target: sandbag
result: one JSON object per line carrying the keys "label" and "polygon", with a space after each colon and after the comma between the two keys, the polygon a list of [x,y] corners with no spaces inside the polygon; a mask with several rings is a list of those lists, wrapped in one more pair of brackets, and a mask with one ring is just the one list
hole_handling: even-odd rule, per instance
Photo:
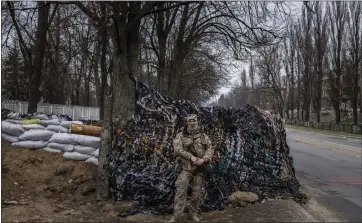
{"label": "sandbag", "polygon": [[96,150],[96,151],[92,153],[93,156],[97,158],[99,158],[99,149]]}
{"label": "sandbag", "polygon": [[17,124],[22,124],[23,120],[10,119],[6,119],[5,121],[10,123]]}
{"label": "sandbag", "polygon": [[95,148],[99,148],[101,144],[101,139],[102,138],[98,137],[83,135],[71,134],[74,140],[75,141],[79,144],[85,146],[93,147]]}
{"label": "sandbag", "polygon": [[34,115],[30,118],[36,119],[45,120],[49,120],[48,116],[44,114],[38,114]]}
{"label": "sandbag", "polygon": [[97,149],[92,147],[77,145],[75,146],[74,147],[74,151],[77,152],[82,153],[80,154],[92,155]]}
{"label": "sandbag", "polygon": [[40,119],[25,119],[27,120],[23,120],[22,123],[23,125],[34,124],[38,124],[40,121]]}
{"label": "sandbag", "polygon": [[8,122],[2,121],[1,128],[2,133],[4,133],[13,136],[17,136],[17,137],[24,133],[25,131],[22,127],[21,125],[15,124]]}
{"label": "sandbag", "polygon": [[10,119],[17,120],[21,120],[25,119],[22,117],[23,115],[19,113],[11,112],[13,113],[9,113],[7,117]]}
{"label": "sandbag", "polygon": [[84,125],[72,123],[70,129],[70,133],[75,134],[86,135],[100,137],[101,135],[101,131],[102,131],[101,127],[88,125]]}
{"label": "sandbag", "polygon": [[46,130],[33,129],[26,132],[25,132],[17,138],[21,141],[31,140],[32,141],[48,141],[54,133],[54,132],[47,130]]}
{"label": "sandbag", "polygon": [[83,124],[83,122],[79,121],[63,121],[59,124],[62,126],[67,128],[71,128],[70,127],[72,123],[77,124]]}
{"label": "sandbag", "polygon": [[68,129],[59,125],[49,125],[44,129],[59,133],[68,133]]}
{"label": "sandbag", "polygon": [[96,165],[97,167],[98,165],[98,159],[97,158],[92,156],[93,157],[91,157],[84,162],[89,163]]}
{"label": "sandbag", "polygon": [[62,152],[62,150],[54,149],[47,147],[42,150],[49,152],[58,153]]}
{"label": "sandbag", "polygon": [[23,130],[39,129],[45,129],[45,127],[41,125],[37,124],[26,124],[28,125],[23,125],[21,126],[25,129]]}
{"label": "sandbag", "polygon": [[58,120],[59,122],[60,117],[59,117],[56,115],[51,115],[51,119],[54,120]]}
{"label": "sandbag", "polygon": [[84,159],[84,161],[90,158],[91,156],[84,154],[83,154],[76,152],[65,152],[63,155],[64,158],[74,160],[79,160],[83,161]]}
{"label": "sandbag", "polygon": [[57,143],[53,142],[49,142],[51,143],[48,143],[48,147],[54,149],[61,150],[67,152],[72,152],[74,149],[74,145],[64,144]]}
{"label": "sandbag", "polygon": [[30,141],[21,141],[12,143],[12,146],[16,146],[21,147],[33,149],[41,149],[47,146],[47,143],[44,141],[32,141],[28,140]]}
{"label": "sandbag", "polygon": [[18,142],[19,141],[17,137],[15,136],[13,136],[3,133],[1,135],[3,139],[9,142],[13,143],[14,142]]}
{"label": "sandbag", "polygon": [[53,142],[63,144],[77,145],[78,144],[73,137],[73,135],[66,133],[56,133],[50,138],[49,142]]}
{"label": "sandbag", "polygon": [[39,124],[44,126],[53,125],[60,125],[60,121],[56,119],[51,119],[53,120],[40,120]]}

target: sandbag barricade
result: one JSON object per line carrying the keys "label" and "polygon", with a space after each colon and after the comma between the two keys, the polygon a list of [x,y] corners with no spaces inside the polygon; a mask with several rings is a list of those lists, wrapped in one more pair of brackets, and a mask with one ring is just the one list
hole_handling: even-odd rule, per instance
{"label": "sandbag barricade", "polygon": [[4,133],[8,135],[17,137],[24,133],[25,131],[22,127],[21,125],[17,124],[9,123],[11,122],[2,121],[1,125],[1,129],[2,133]]}
{"label": "sandbag barricade", "polygon": [[[75,134],[68,134],[70,126],[75,123],[75,125],[82,125],[83,121],[73,121],[65,116],[49,115],[36,113],[31,115],[25,115],[11,112],[5,109],[2,109],[2,118],[7,120],[2,122],[2,139],[12,143],[12,146],[34,149],[41,149],[48,152],[57,153],[64,152],[63,157],[67,159],[84,161],[89,160],[86,162],[94,165],[98,165],[98,158],[93,155],[100,146],[100,138],[92,136]],[[88,126],[82,126],[84,127],[88,129]],[[97,133],[99,127],[96,127]],[[30,116],[33,119],[29,119]]]}

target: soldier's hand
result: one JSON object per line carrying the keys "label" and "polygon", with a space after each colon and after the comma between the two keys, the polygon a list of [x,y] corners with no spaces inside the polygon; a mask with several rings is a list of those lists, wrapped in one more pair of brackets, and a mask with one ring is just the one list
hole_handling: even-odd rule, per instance
{"label": "soldier's hand", "polygon": [[199,166],[203,165],[205,161],[203,160],[205,159],[197,159],[199,160],[195,163],[198,167]]}
{"label": "soldier's hand", "polygon": [[196,157],[191,157],[191,162],[192,160],[193,164],[197,164],[196,163],[199,159]]}

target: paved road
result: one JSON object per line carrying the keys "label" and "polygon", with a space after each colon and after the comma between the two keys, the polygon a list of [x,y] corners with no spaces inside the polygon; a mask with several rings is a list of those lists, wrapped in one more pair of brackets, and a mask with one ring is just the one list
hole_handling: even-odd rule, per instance
{"label": "paved road", "polygon": [[287,138],[294,161],[297,176],[302,184],[308,188],[308,195],[312,197],[338,215],[350,222],[362,222],[362,164],[361,159],[362,145],[360,139],[353,139],[316,133],[311,133],[289,129],[287,129]]}

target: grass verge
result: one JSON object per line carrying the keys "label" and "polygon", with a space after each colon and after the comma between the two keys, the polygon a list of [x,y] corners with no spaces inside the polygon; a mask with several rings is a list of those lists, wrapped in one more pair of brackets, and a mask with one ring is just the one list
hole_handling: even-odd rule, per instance
{"label": "grass verge", "polygon": [[286,124],[285,123],[285,127],[298,130],[310,132],[313,132],[326,134],[340,136],[345,136],[345,137],[361,139],[361,135],[359,134],[355,134],[340,132],[338,132],[326,130],[311,128],[309,127],[297,126]]}

